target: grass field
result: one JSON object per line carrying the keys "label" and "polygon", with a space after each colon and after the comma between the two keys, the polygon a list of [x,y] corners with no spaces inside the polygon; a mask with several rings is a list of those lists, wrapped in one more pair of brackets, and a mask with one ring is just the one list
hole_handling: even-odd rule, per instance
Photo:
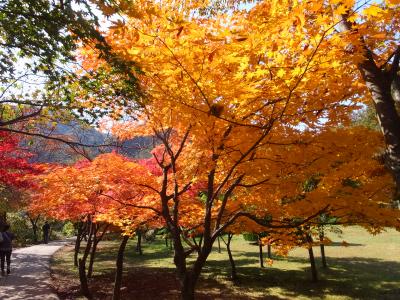
{"label": "grass field", "polygon": [[[400,252],[399,243],[400,233],[390,230],[374,237],[358,227],[347,227],[342,236],[331,236],[333,243],[325,248],[329,269],[325,270],[320,266],[319,247],[314,248],[319,274],[319,282],[311,283],[307,250],[302,248],[292,251],[288,257],[273,257],[273,265],[259,268],[258,247],[250,244],[240,236],[235,236],[232,242],[232,248],[239,278],[236,284],[229,280],[229,262],[225,248],[219,254],[216,247],[210,256],[199,283],[197,295],[199,299],[400,299]],[[125,257],[123,290],[123,299],[179,299],[178,285],[174,275],[174,266],[172,262],[172,250],[166,247],[163,240],[143,244],[144,255],[140,256],[135,251],[136,240],[131,240],[127,247]],[[115,258],[118,245],[117,241],[105,241],[99,244],[99,250],[94,269],[94,277],[90,282],[97,299],[107,299],[110,295],[115,268]],[[57,253],[53,259],[52,270],[54,285],[63,299],[77,299],[79,283],[77,279],[77,273],[72,264],[73,248],[67,247]],[[343,240],[349,243],[348,247],[341,246]]]}

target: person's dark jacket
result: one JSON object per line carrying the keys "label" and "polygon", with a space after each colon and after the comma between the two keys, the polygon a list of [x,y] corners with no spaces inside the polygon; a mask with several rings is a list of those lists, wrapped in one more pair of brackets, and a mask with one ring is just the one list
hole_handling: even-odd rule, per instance
{"label": "person's dark jacket", "polygon": [[44,233],[48,233],[50,230],[50,225],[47,223],[45,223],[42,228],[42,229]]}
{"label": "person's dark jacket", "polygon": [[13,233],[7,231],[5,232],[1,232],[1,233],[3,236],[3,242],[0,242],[0,251],[11,251],[12,249],[12,241],[15,237]]}

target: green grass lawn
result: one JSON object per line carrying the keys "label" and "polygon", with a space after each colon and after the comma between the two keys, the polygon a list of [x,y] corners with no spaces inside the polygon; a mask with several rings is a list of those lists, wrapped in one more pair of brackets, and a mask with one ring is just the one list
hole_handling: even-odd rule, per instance
{"label": "green grass lawn", "polygon": [[[219,254],[216,247],[210,256],[203,272],[198,288],[199,299],[400,299],[400,254],[399,243],[400,233],[390,230],[374,237],[357,227],[347,227],[342,236],[331,236],[333,243],[325,248],[329,269],[325,270],[320,266],[319,247],[314,247],[320,279],[318,283],[311,283],[307,249],[296,249],[287,257],[273,257],[273,265],[259,268],[258,247],[250,244],[240,236],[235,236],[231,245],[236,263],[239,280],[236,284],[229,280],[230,267],[226,250],[223,248]],[[135,252],[136,240],[131,240],[127,247],[125,257],[125,272],[123,294],[125,299],[177,299],[179,295],[176,280],[173,275],[172,250],[166,247],[163,240],[143,244],[144,255],[140,256]],[[96,259],[94,277],[90,282],[99,299],[108,299],[112,286],[112,277],[115,271],[114,262],[118,245],[118,241],[105,241],[99,244],[100,249]],[[73,248],[69,247],[57,253],[53,260],[52,268],[55,285],[64,299],[75,299],[78,286],[77,273],[72,264]],[[348,247],[341,246],[343,239],[348,243]],[[221,241],[221,247],[225,246]]]}

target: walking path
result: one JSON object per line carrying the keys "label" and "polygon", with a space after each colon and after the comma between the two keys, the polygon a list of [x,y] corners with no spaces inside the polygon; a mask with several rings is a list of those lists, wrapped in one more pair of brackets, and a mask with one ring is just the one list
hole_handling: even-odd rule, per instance
{"label": "walking path", "polygon": [[68,240],[64,241],[57,241],[47,244],[37,245],[13,251],[11,265],[11,274],[2,278],[0,275],[0,300],[28,300],[32,299],[43,300],[55,300],[59,299],[50,286],[50,270],[49,266],[51,256],[60,248],[72,242],[72,240]]}

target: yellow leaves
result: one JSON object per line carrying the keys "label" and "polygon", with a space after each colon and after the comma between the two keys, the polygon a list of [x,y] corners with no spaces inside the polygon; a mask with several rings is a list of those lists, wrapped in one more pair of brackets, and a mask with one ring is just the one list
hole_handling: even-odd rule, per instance
{"label": "yellow leaves", "polygon": [[349,8],[350,8],[354,5],[355,1],[356,0],[330,0],[329,2],[334,5],[344,5],[348,7]]}
{"label": "yellow leaves", "polygon": [[351,23],[355,23],[360,17],[360,15],[356,13],[351,14],[348,18],[348,19]]}
{"label": "yellow leaves", "polygon": [[130,48],[132,49],[128,49],[127,52],[129,54],[133,56],[137,56],[140,52],[141,53],[142,50],[137,48]]}
{"label": "yellow leaves", "polygon": [[282,69],[278,70],[278,71],[276,75],[279,77],[283,78],[285,76],[286,72],[285,70]]}
{"label": "yellow leaves", "polygon": [[374,17],[378,16],[384,12],[384,10],[380,7],[377,5],[372,5],[367,8],[363,10],[363,14],[366,16],[370,17]]}
{"label": "yellow leaves", "polygon": [[293,76],[297,76],[301,75],[304,71],[302,67],[298,66],[296,66],[291,72],[291,73]]}
{"label": "yellow leaves", "polygon": [[208,33],[207,32],[206,37],[209,41],[218,42],[226,41],[226,38],[221,36],[216,36],[210,33]]}
{"label": "yellow leaves", "polygon": [[336,60],[334,60],[331,64],[331,65],[333,68],[337,68],[341,66],[341,62]]}
{"label": "yellow leaves", "polygon": [[[261,78],[263,79],[270,76],[270,70],[262,68],[258,68],[253,72],[249,72],[247,75],[249,79],[256,78]],[[253,92],[256,92],[256,90],[253,90]]]}
{"label": "yellow leaves", "polygon": [[311,3],[311,10],[315,13],[320,11],[323,7],[323,2],[321,1],[310,1]]}
{"label": "yellow leaves", "polygon": [[294,17],[295,18],[294,25],[297,25],[301,27],[305,25],[306,21],[305,12],[304,14],[303,7],[301,6],[297,6],[292,10],[292,14]]}
{"label": "yellow leaves", "polygon": [[352,11],[355,1],[353,0],[331,0],[330,2],[334,8],[334,13],[339,16],[348,14],[350,12],[354,13]]}
{"label": "yellow leaves", "polygon": [[343,3],[343,0],[330,0],[329,2],[334,5],[337,5]]}
{"label": "yellow leaves", "polygon": [[347,6],[343,5],[339,5],[339,6],[335,8],[335,13],[338,15],[343,15],[347,13],[349,9]]}

